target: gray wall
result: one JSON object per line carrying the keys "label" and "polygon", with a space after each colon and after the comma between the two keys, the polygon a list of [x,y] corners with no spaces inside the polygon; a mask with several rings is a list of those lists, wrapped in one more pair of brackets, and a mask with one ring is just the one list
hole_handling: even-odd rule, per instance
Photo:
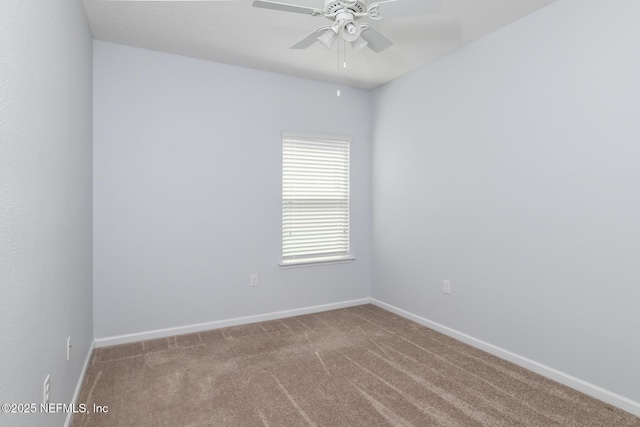
{"label": "gray wall", "polygon": [[[1,0],[0,5],[0,344],[0,403],[41,403],[43,383],[47,374],[51,374],[51,402],[70,402],[93,338],[92,309],[92,43],[81,2],[76,0],[47,1],[21,0]],[[66,416],[62,413],[51,415],[39,414],[17,415],[0,413],[0,425],[61,425]],[[73,348],[71,362],[66,362],[66,338],[71,335]]]}
{"label": "gray wall", "polygon": [[[322,83],[103,42],[94,41],[95,150],[94,155],[94,305],[96,338],[103,338],[369,297],[370,286],[370,176],[371,164],[370,131],[370,92],[343,88],[341,97],[336,97],[336,86]],[[352,195],[352,248],[357,260],[351,263],[281,270],[278,265],[281,254],[281,134],[283,130],[345,134],[353,136],[351,173]],[[249,288],[249,274],[259,273],[259,287]]]}
{"label": "gray wall", "polygon": [[[640,263],[640,127],[637,116],[640,111],[640,26],[640,2],[635,0],[604,1],[562,0],[375,91],[373,175],[373,297],[640,402]],[[452,281],[452,295],[441,292],[444,278]]]}

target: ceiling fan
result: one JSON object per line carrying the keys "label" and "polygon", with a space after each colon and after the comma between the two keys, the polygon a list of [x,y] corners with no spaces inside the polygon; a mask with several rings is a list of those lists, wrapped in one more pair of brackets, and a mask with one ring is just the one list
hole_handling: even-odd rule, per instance
{"label": "ceiling fan", "polygon": [[324,17],[330,21],[330,25],[321,26],[312,33],[292,46],[291,49],[306,49],[318,41],[330,51],[339,35],[345,42],[350,42],[353,49],[358,50],[368,47],[377,53],[382,51],[393,45],[392,41],[367,22],[360,22],[362,18],[376,21],[388,17],[421,15],[439,12],[442,0],[378,0],[368,4],[368,0],[325,0],[323,9],[299,5],[289,4],[268,0],[253,0],[253,6],[255,7]]}

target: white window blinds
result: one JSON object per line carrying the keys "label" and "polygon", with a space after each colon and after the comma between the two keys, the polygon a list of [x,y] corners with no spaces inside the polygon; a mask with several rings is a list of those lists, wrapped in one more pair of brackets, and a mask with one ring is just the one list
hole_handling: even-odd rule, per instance
{"label": "white window blinds", "polygon": [[344,259],[349,256],[349,170],[350,138],[339,136],[305,135],[283,132],[283,264],[326,261]]}

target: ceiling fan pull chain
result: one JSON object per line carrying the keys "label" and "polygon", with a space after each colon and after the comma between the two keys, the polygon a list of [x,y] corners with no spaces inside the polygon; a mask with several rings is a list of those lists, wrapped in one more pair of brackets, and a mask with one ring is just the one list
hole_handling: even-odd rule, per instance
{"label": "ceiling fan pull chain", "polygon": [[346,41],[344,41],[343,54],[343,68],[346,69],[347,67],[347,46]]}
{"label": "ceiling fan pull chain", "polygon": [[343,40],[342,42],[341,38],[338,42],[338,64],[338,79],[340,82],[341,64],[341,48]]}
{"label": "ceiling fan pull chain", "polygon": [[[341,73],[340,66],[341,59],[340,56],[340,52],[341,40],[338,40],[338,47],[337,49],[338,59],[337,63],[338,67],[337,72],[337,76],[338,84],[339,84],[341,80],[340,77],[340,71]],[[337,91],[337,97],[339,97],[341,96],[341,92],[339,88]]]}

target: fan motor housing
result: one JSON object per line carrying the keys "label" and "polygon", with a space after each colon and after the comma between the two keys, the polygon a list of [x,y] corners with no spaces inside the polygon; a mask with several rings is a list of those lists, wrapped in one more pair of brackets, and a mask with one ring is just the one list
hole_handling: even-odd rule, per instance
{"label": "fan motor housing", "polygon": [[355,13],[365,13],[367,9],[365,3],[360,0],[351,1],[347,0],[325,0],[325,5],[324,9],[325,13],[330,15],[335,13],[345,8],[349,9]]}

